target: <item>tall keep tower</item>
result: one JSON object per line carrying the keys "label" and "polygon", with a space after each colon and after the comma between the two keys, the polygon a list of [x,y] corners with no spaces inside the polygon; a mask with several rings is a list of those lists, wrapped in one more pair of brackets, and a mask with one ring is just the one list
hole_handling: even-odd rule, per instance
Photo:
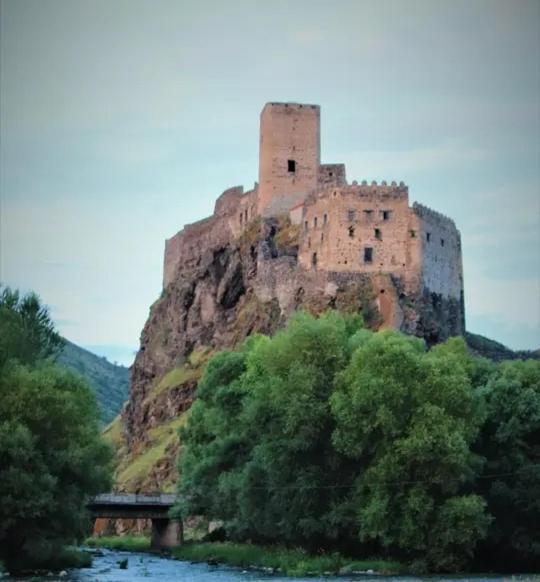
{"label": "tall keep tower", "polygon": [[316,188],[320,163],[320,108],[316,105],[289,103],[267,103],[261,112],[260,125],[259,195],[258,210],[259,214],[266,215],[287,212],[296,204],[302,201],[308,193]]}

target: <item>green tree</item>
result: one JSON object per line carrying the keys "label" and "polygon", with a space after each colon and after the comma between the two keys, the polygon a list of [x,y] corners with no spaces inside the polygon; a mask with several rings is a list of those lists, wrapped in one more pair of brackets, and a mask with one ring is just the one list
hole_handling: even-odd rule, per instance
{"label": "green tree", "polygon": [[180,465],[180,491],[189,501],[183,512],[201,512],[213,518],[223,519],[230,534],[238,538],[316,546],[340,532],[331,521],[333,501],[344,492],[337,486],[346,475],[345,465],[349,461],[332,448],[331,435],[334,427],[329,404],[335,373],[347,363],[351,347],[348,340],[361,321],[332,312],[318,319],[299,313],[284,330],[271,339],[263,337],[250,338],[239,353],[223,353],[212,360],[201,383],[188,425],[180,435],[185,446]]}
{"label": "green tree", "polygon": [[46,307],[42,305],[38,297],[34,292],[21,296],[19,292],[8,287],[0,287],[0,366],[10,359],[15,359],[24,364],[32,365],[36,362],[48,358],[54,359],[63,346],[63,339],[55,330]]}
{"label": "green tree", "polygon": [[455,340],[427,354],[423,341],[392,332],[383,332],[365,339],[353,354],[350,364],[338,380],[336,393],[332,396],[332,407],[337,421],[334,442],[338,449],[358,462],[363,469],[357,477],[354,497],[359,534],[362,540],[377,540],[382,546],[397,549],[413,560],[418,569],[457,570],[471,557],[477,541],[485,535],[489,521],[483,498],[464,491],[464,486],[471,482],[479,467],[479,460],[470,452],[470,444],[477,435],[484,417],[482,402],[472,389],[467,371],[469,363],[466,351],[457,345]]}
{"label": "green tree", "polygon": [[92,392],[80,377],[54,366],[51,361],[60,343],[46,309],[42,307],[34,294],[20,299],[18,293],[5,290],[2,294],[0,314],[0,453],[0,559],[12,570],[50,564],[55,558],[63,544],[72,542],[83,534],[87,522],[84,506],[87,496],[95,494],[109,487],[111,452],[99,435],[96,404]]}
{"label": "green tree", "polygon": [[488,502],[489,511],[494,515],[495,519],[490,529],[489,538],[483,548],[486,558],[500,567],[537,567],[540,560],[540,362],[535,360],[506,362],[499,365],[496,374],[490,378],[483,392],[487,401],[488,418],[478,443],[479,453],[485,456],[487,460],[484,470],[484,479],[480,481],[481,490]]}

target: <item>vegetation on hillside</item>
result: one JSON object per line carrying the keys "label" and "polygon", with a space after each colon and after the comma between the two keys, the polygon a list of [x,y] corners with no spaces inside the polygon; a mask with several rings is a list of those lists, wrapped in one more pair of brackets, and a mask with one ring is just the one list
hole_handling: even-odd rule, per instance
{"label": "vegetation on hillside", "polygon": [[62,344],[46,310],[33,293],[22,297],[16,292],[4,287],[0,292],[0,498],[0,557],[10,572],[38,568],[53,568],[85,563],[64,546],[82,538],[88,525],[85,507],[86,498],[110,487],[111,451],[99,435],[98,414],[93,392],[80,376],[54,365],[54,360]]}
{"label": "vegetation on hillside", "polygon": [[515,351],[508,348],[499,342],[478,334],[467,332],[465,334],[465,340],[468,346],[475,355],[487,358],[498,362],[506,360],[525,359],[540,359],[540,349],[534,350],[519,350]]}
{"label": "vegetation on hillside", "polygon": [[[455,338],[428,351],[423,341],[394,332],[374,333],[362,328],[359,318],[331,312],[318,319],[299,313],[286,328],[272,338],[253,336],[235,351],[223,351],[209,361],[187,423],[179,432],[184,448],[179,462],[181,502],[175,510],[181,515],[200,515],[223,523],[224,535],[232,541],[302,547],[313,555],[337,551],[358,557],[380,556],[408,562],[415,571],[457,571],[490,555],[489,567],[530,568],[539,559],[540,489],[540,362],[532,361],[498,365],[470,355],[463,340]],[[498,549],[504,548],[504,561],[497,562]]]}
{"label": "vegetation on hillside", "polygon": [[64,339],[64,345],[57,359],[57,364],[68,368],[83,376],[88,382],[96,396],[100,412],[100,420],[105,425],[111,422],[119,413],[129,394],[129,369],[123,366],[110,363],[106,358],[98,356]]}

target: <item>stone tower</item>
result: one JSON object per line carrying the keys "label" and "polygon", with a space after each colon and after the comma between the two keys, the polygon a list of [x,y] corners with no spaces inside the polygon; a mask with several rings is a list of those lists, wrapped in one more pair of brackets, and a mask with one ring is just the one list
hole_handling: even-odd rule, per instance
{"label": "stone tower", "polygon": [[288,212],[291,207],[305,199],[306,195],[316,189],[320,162],[320,108],[316,105],[291,103],[267,103],[261,113],[260,124],[259,187],[258,213],[265,216]]}

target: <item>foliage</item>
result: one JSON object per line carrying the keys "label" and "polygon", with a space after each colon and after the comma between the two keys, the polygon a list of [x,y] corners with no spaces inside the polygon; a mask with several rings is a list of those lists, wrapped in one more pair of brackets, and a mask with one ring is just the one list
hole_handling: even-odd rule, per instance
{"label": "foliage", "polygon": [[120,411],[129,394],[129,371],[127,367],[110,363],[106,358],[98,356],[66,340],[65,344],[57,359],[59,365],[66,367],[83,376],[88,382],[96,396],[100,412],[100,419],[104,425],[109,424]]}
{"label": "foliage", "polygon": [[49,358],[54,359],[63,346],[63,340],[55,330],[47,309],[41,304],[38,296],[34,292],[23,296],[16,290],[0,286],[0,366],[4,365],[9,359],[15,359],[24,364],[32,364],[37,361]]}
{"label": "foliage", "polygon": [[487,500],[490,512],[496,517],[484,550],[487,558],[501,567],[508,563],[518,564],[523,568],[537,567],[540,560],[540,361],[529,360],[502,363],[483,389],[489,414],[478,447],[480,452],[487,460],[483,474],[482,491]]}
{"label": "foliage", "polygon": [[513,351],[497,341],[493,340],[478,334],[466,332],[465,339],[467,344],[474,354],[485,357],[497,362],[506,360],[523,359],[540,359],[540,349],[532,351],[528,350],[523,350]]}
{"label": "foliage", "polygon": [[336,574],[370,570],[387,573],[396,573],[403,570],[402,565],[396,562],[377,560],[351,560],[337,553],[311,555],[300,549],[289,549],[278,546],[263,547],[250,544],[228,543],[206,543],[186,544],[173,550],[174,557],[184,560],[195,561],[212,561],[244,568],[260,568],[277,571],[290,576],[321,575],[328,573]]}
{"label": "foliage", "polygon": [[[20,299],[16,292],[4,293],[0,315],[0,327],[7,332],[0,347],[0,463],[0,556],[9,570],[51,565],[62,553],[62,546],[73,541],[84,533],[87,524],[84,506],[87,497],[108,488],[110,484],[110,448],[100,439],[95,398],[83,379],[52,364],[51,360],[59,343],[47,312],[34,295]],[[27,304],[31,316],[25,312]]]}
{"label": "foliage", "polygon": [[208,363],[186,426],[180,430],[184,448],[180,463],[182,501],[174,511],[181,515],[203,515],[206,519],[222,521],[229,539],[304,548],[309,552],[338,550],[359,555],[390,555],[409,561],[414,570],[461,571],[476,554],[477,558],[496,552],[506,564],[533,568],[539,554],[540,363],[534,361],[497,363],[471,356],[463,339],[454,338],[427,351],[424,341],[391,331],[376,333],[363,329],[356,317],[330,312],[317,319],[299,313],[284,330],[272,337],[252,336],[236,351],[220,352]]}
{"label": "foliage", "polygon": [[91,537],[84,540],[83,545],[94,548],[106,548],[116,550],[139,552],[148,551],[150,548],[150,538],[146,536],[125,535],[127,536],[113,536]]}

